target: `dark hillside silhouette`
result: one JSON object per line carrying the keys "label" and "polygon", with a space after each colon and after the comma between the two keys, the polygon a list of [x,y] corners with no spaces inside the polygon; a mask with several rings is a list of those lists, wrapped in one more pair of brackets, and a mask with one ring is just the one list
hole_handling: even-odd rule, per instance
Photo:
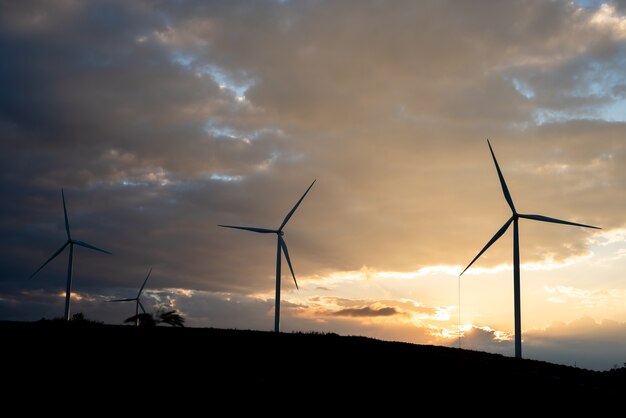
{"label": "dark hillside silhouette", "polygon": [[267,393],[280,386],[281,393],[290,393],[308,397],[348,390],[352,393],[388,393],[398,391],[419,391],[419,396],[448,394],[458,396],[510,393],[504,389],[518,388],[535,401],[556,402],[562,395],[568,399],[616,399],[626,385],[626,369],[619,368],[609,372],[598,372],[541,362],[452,348],[382,341],[363,337],[345,337],[332,334],[275,333],[271,332],[169,327],[138,328],[126,326],[90,324],[59,321],[42,321],[34,323],[0,322],[3,357],[29,368],[29,374],[8,370],[5,381],[19,380],[37,381],[39,385],[54,384],[59,376],[65,376],[66,360],[81,367],[71,367],[71,379],[85,385],[93,384],[106,386],[100,377],[117,370],[139,370],[142,381],[188,382],[190,373],[202,382],[199,386],[189,383],[188,390],[201,391],[213,388],[238,393]]}

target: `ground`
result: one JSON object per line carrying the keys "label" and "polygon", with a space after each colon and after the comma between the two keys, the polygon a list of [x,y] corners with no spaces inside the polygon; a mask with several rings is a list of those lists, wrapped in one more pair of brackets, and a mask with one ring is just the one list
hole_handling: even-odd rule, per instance
{"label": "ground", "polygon": [[412,393],[423,401],[426,396],[444,396],[451,400],[467,396],[485,400],[495,396],[507,399],[515,393],[534,402],[584,400],[614,401],[626,388],[626,369],[600,372],[530,360],[521,360],[494,354],[444,347],[382,341],[370,338],[324,334],[279,333],[223,329],[158,327],[150,329],[88,323],[65,323],[61,321],[0,322],[5,367],[4,378],[20,387],[20,382],[35,390],[53,387],[60,382],[71,382],[75,391],[100,391],[104,394],[137,392],[149,391],[152,397],[191,397],[197,400],[220,393],[251,395],[274,394],[280,397],[291,395],[312,400],[323,396],[363,404],[398,394]]}

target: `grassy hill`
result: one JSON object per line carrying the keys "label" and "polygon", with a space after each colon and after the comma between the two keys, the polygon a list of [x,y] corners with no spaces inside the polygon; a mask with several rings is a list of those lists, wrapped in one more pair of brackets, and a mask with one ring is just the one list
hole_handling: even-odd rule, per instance
{"label": "grassy hill", "polygon": [[565,395],[569,399],[599,399],[614,400],[617,395],[621,397],[626,387],[626,369],[598,372],[531,360],[519,360],[499,355],[452,348],[383,341],[362,337],[338,336],[334,334],[276,334],[269,332],[195,328],[168,328],[137,329],[133,327],[84,323],[66,323],[58,321],[0,322],[2,353],[5,364],[19,365],[14,372],[5,373],[4,378],[40,385],[52,385],[61,378],[96,387],[109,387],[105,383],[112,379],[124,382],[126,393],[134,385],[176,384],[181,394],[198,393],[201,387],[207,388],[207,394],[216,390],[243,394],[268,392],[307,394],[316,393],[386,393],[414,391],[421,396],[432,394],[476,394],[511,393],[514,389],[535,400],[553,400]]}

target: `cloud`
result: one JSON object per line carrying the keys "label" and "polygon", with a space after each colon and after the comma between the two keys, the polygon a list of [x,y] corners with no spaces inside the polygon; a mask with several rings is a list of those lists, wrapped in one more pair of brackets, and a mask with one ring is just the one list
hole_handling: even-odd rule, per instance
{"label": "cloud", "polygon": [[[626,351],[626,342],[623,337],[626,327],[626,323],[608,320],[597,321],[589,317],[582,317],[570,322],[554,322],[544,328],[529,329],[523,332],[522,351],[524,358],[535,359],[573,366],[598,370],[607,370],[615,366],[623,364]],[[497,353],[511,356],[513,352],[513,335],[487,326],[472,326],[463,332],[462,343],[462,348]],[[458,346],[458,340],[450,340],[449,346]]]}
{"label": "cloud", "polygon": [[[492,328],[488,326],[472,326],[468,329],[463,331],[461,342],[461,348],[466,349],[484,351],[501,354],[510,355],[513,351],[513,344],[512,335]],[[448,344],[451,346],[458,346],[458,339],[454,339]]]}
{"label": "cloud", "polygon": [[373,317],[380,316],[382,317],[398,315],[399,313],[395,308],[391,307],[374,308],[368,306],[360,308],[350,308],[342,309],[331,314],[334,316],[363,317]]}
{"label": "cloud", "polygon": [[445,307],[428,307],[410,299],[393,300],[389,299],[375,300],[354,299],[323,296],[315,296],[307,298],[304,304],[298,306],[302,309],[300,314],[304,315],[327,316],[327,317],[338,316],[364,318],[402,316],[409,318],[420,319],[442,319],[449,308]]}
{"label": "cloud", "polygon": [[596,307],[623,306],[623,301],[626,297],[626,290],[622,289],[582,289],[566,286],[545,286],[544,290],[548,297],[548,301],[555,303],[561,303],[572,302],[583,307]]}
{"label": "cloud", "polygon": [[527,356],[553,362],[587,368],[602,370],[610,369],[615,365],[621,365],[625,362],[626,342],[623,337],[626,332],[626,323],[608,320],[598,321],[588,317],[583,317],[569,323],[555,322],[543,329],[528,330],[524,336],[524,350]]}
{"label": "cloud", "polygon": [[[42,318],[59,318],[63,316],[65,300],[65,292],[50,292],[41,288],[16,291],[0,294],[0,317],[4,320],[38,320]],[[102,320],[111,320],[126,311],[124,304],[109,304],[105,302],[110,298],[105,295],[94,292],[82,293],[72,292],[71,299],[71,314],[83,312],[87,317]],[[152,307],[147,302],[145,307]],[[126,317],[131,315],[129,310]]]}
{"label": "cloud", "polygon": [[[2,50],[10,63],[0,79],[6,91],[2,104],[2,133],[6,141],[3,189],[23,212],[4,207],[3,219],[13,219],[6,232],[18,235],[31,224],[30,246],[42,252],[62,229],[58,215],[58,187],[69,187],[70,215],[89,238],[113,249],[123,265],[160,262],[163,272],[188,286],[217,291],[271,289],[271,252],[262,239],[214,229],[217,222],[276,225],[310,180],[325,173],[286,230],[299,273],[354,269],[366,263],[380,270],[409,270],[436,265],[457,265],[480,247],[494,225],[491,216],[499,207],[495,188],[481,189],[481,183],[497,187],[485,149],[467,138],[481,138],[490,130],[503,138],[496,146],[517,199],[528,186],[534,190],[526,206],[575,220],[596,221],[597,211],[548,197],[557,191],[576,200],[574,187],[619,178],[610,173],[623,151],[617,141],[596,139],[600,151],[592,153],[579,139],[562,140],[571,127],[555,125],[518,132],[501,127],[532,120],[527,99],[517,92],[510,76],[538,92],[535,101],[544,102],[541,92],[555,85],[548,75],[561,79],[561,64],[544,64],[558,55],[564,63],[583,57],[598,61],[589,51],[611,42],[592,20],[598,10],[581,11],[562,1],[548,4],[505,2],[491,10],[426,3],[422,5],[362,3],[355,8],[328,2],[267,3],[240,7],[192,2],[177,6],[158,4],[158,14],[142,3],[96,2],[85,5],[34,5],[10,7],[4,18]],[[543,262],[546,252],[556,261],[587,253],[583,231],[565,230],[553,233],[531,230],[524,261]],[[521,151],[508,147],[522,134],[551,152]],[[568,169],[548,187],[543,167],[566,162]],[[509,258],[496,246],[481,260],[484,266],[498,265]],[[439,208],[457,206],[462,200],[465,210],[454,220],[447,219]],[[457,188],[467,173],[474,175],[476,187]],[[467,160],[448,154],[449,147],[469,152]],[[378,27],[385,35],[372,40],[365,27]],[[383,248],[373,252],[371,242],[387,242]],[[103,284],[102,274],[92,274],[91,280]],[[517,24],[484,24],[515,19]],[[494,206],[483,207],[488,195]],[[28,58],[14,52],[28,49]],[[107,276],[121,276],[110,267]],[[416,191],[398,195],[396,189]],[[598,127],[581,122],[589,131]],[[456,27],[454,35],[442,27]],[[63,59],[49,60],[53,52]],[[176,248],[171,242],[189,242]],[[434,241],[414,237],[438,237]]]}
{"label": "cloud", "polygon": [[613,37],[617,39],[622,39],[626,38],[626,18],[619,13],[615,5],[607,3],[603,3],[595,12],[590,19],[590,24],[596,26],[602,30],[606,31]]}

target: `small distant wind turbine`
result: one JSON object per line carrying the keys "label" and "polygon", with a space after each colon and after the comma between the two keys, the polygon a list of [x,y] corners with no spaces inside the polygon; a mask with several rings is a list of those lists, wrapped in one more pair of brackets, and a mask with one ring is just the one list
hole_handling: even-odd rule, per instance
{"label": "small distant wind turbine", "polygon": [[135,324],[137,328],[139,326],[139,322],[138,311],[140,307],[144,315],[146,312],[141,302],[140,303],[140,298],[146,284],[151,273],[152,268],[151,267],[141,287],[138,292],[137,297],[133,298],[110,300],[107,302],[125,302],[136,301],[135,320]]}
{"label": "small distant wind turbine", "polygon": [[460,276],[494,243],[504,234],[513,222],[514,228],[513,256],[514,278],[514,304],[515,326],[515,358],[522,358],[521,339],[521,313],[520,290],[520,268],[519,239],[518,220],[521,218],[544,222],[578,226],[586,228],[601,229],[597,227],[588,225],[561,220],[540,215],[526,214],[519,214],[516,209],[490,143],[487,141],[497,172],[500,181],[504,196],[512,212],[512,216],[495,234],[485,246],[463,271]]}
{"label": "small distant wind turbine", "polygon": [[289,266],[296,287],[298,290],[298,286],[295,275],[289,255],[286,243],[283,237],[284,235],[283,229],[286,225],[305,197],[314,184],[316,180],[314,180],[302,196],[291,210],[286,216],[277,230],[271,229],[252,227],[225,225],[217,225],[221,227],[237,229],[260,233],[273,233],[277,235],[277,251],[276,274],[276,286],[275,309],[275,324],[274,331],[279,333],[280,309],[281,273],[281,249],[284,254]]}
{"label": "small distant wind turbine", "polygon": [[74,249],[74,245],[80,246],[101,252],[111,255],[112,253],[94,246],[85,242],[72,239],[71,235],[63,189],[62,190],[62,195],[65,225],[67,240],[55,253],[30,276],[31,279],[50,262],[55,258],[69,245],[70,248],[69,253],[69,258],[67,274],[67,281],[65,307],[65,318],[68,322],[70,318],[70,299],[72,287],[73,254]]}

